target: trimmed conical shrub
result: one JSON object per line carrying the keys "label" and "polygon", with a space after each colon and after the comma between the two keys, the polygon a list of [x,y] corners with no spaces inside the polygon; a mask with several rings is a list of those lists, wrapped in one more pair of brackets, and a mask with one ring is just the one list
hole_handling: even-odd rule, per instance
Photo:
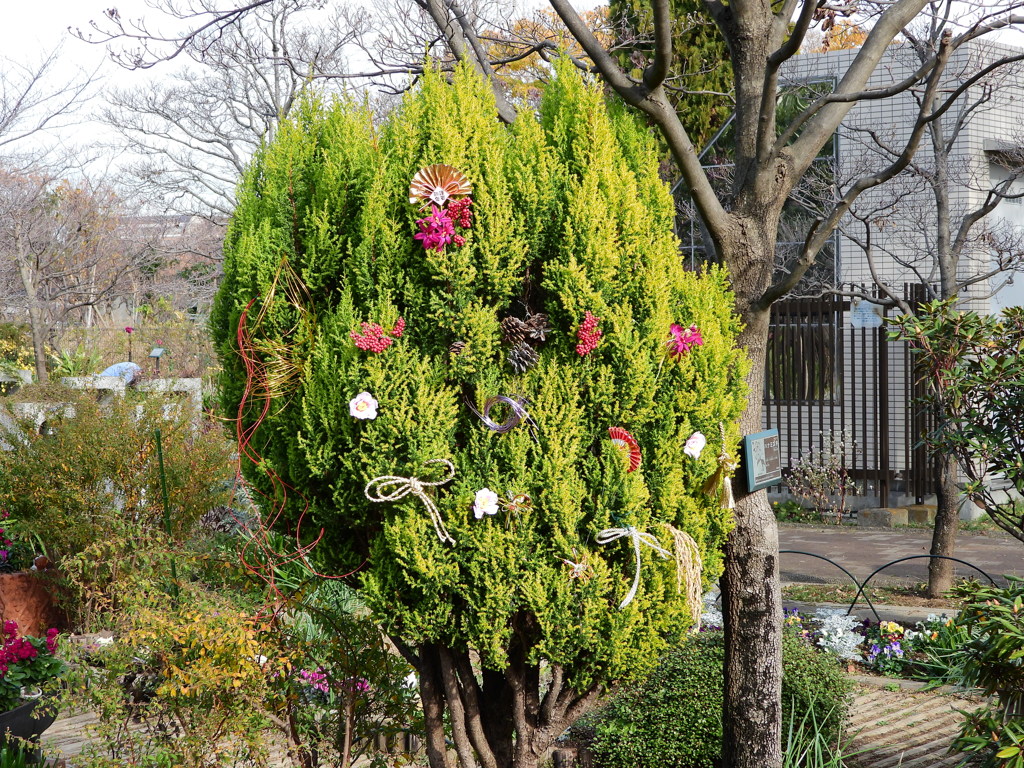
{"label": "trimmed conical shrub", "polygon": [[[385,630],[418,667],[428,726],[441,727],[435,708],[448,707],[457,749],[475,748],[484,764],[529,766],[595,690],[648,670],[668,642],[683,635],[695,621],[686,590],[699,587],[686,569],[686,541],[692,539],[702,558],[704,584],[720,573],[720,546],[730,525],[716,473],[732,464],[744,371],[726,276],[715,269],[700,276],[683,270],[672,230],[673,201],[657,175],[656,151],[644,131],[569,67],[560,67],[539,108],[508,127],[498,122],[489,85],[464,68],[450,82],[430,72],[382,126],[357,104],[306,101],[258,156],[244,180],[226,244],[225,278],[211,318],[223,366],[222,397],[227,414],[240,417],[244,471],[284,527],[307,541],[324,531],[312,555],[357,584]],[[420,170],[446,165],[418,177],[464,174],[472,203],[456,196],[410,202],[410,185]],[[430,759],[442,760],[435,734]]]}

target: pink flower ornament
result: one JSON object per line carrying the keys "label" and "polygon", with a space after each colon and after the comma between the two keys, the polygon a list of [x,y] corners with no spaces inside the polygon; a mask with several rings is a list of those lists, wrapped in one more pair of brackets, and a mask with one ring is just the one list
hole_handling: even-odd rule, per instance
{"label": "pink flower ornament", "polygon": [[420,240],[426,250],[443,251],[446,245],[451,242],[455,234],[455,223],[444,209],[432,205],[432,214],[424,219],[417,220],[417,224],[420,228],[420,232],[414,235],[414,239]]}
{"label": "pink flower ornament", "polygon": [[378,401],[368,392],[362,392],[350,401],[349,406],[350,415],[356,419],[365,420],[374,420],[377,416]]}
{"label": "pink flower ornament", "polygon": [[696,325],[692,325],[688,328],[684,328],[677,324],[673,323],[670,327],[670,333],[671,337],[667,344],[670,354],[675,357],[685,354],[695,347],[703,345],[704,341],[700,332]]}
{"label": "pink flower ornament", "polygon": [[706,437],[701,432],[697,431],[692,434],[685,442],[683,452],[695,460],[699,458],[707,443]]}
{"label": "pink flower ornament", "polygon": [[499,504],[499,497],[495,492],[486,487],[476,492],[473,508],[475,519],[481,519],[485,514],[494,515],[498,512]]}

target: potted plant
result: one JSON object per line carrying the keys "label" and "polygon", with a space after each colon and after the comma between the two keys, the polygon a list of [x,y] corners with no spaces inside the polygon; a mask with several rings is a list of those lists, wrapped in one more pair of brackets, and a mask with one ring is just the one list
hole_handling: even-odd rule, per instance
{"label": "potted plant", "polygon": [[39,707],[46,684],[63,673],[66,664],[56,656],[58,641],[58,630],[50,627],[44,638],[20,635],[17,621],[4,621],[3,626],[3,644],[0,648],[0,745],[15,743],[22,739],[37,744],[39,736],[54,722],[55,713]]}

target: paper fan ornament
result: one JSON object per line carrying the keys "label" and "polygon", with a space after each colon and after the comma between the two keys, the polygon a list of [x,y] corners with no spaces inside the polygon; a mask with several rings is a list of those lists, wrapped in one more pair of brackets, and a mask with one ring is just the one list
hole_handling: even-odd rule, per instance
{"label": "paper fan ornament", "polygon": [[463,173],[451,166],[442,164],[435,164],[421,169],[414,175],[409,192],[411,204],[421,203],[423,204],[432,203],[442,208],[450,199],[468,196],[471,192],[471,185]]}
{"label": "paper fan ornament", "polygon": [[634,437],[627,431],[620,427],[611,427],[608,431],[612,442],[615,446],[628,455],[629,465],[628,472],[633,472],[641,465],[641,452],[638,444]]}

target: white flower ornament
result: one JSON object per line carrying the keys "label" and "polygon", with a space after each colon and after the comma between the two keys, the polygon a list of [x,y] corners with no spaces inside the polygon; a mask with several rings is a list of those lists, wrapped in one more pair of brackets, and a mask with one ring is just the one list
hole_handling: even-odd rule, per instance
{"label": "white flower ornament", "polygon": [[684,454],[691,457],[695,460],[699,458],[707,443],[706,437],[701,432],[697,431],[692,434],[686,441],[684,445]]}
{"label": "white flower ornament", "polygon": [[499,497],[495,492],[486,487],[476,492],[473,508],[474,514],[476,519],[481,519],[485,514],[494,515],[498,512]]}
{"label": "white flower ornament", "polygon": [[352,417],[362,420],[374,420],[377,416],[378,401],[369,393],[364,391],[360,393],[349,402],[349,410]]}

